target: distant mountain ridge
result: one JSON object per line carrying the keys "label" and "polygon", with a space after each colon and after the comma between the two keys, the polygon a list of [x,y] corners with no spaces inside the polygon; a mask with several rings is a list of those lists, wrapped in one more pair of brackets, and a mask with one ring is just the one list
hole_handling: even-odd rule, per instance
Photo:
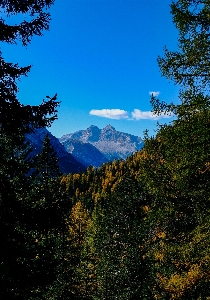
{"label": "distant mountain ridge", "polygon": [[73,155],[66,151],[66,150],[56,137],[54,137],[46,128],[42,128],[40,129],[36,129],[35,128],[34,133],[28,134],[26,136],[26,140],[33,148],[31,154],[30,154],[32,157],[36,155],[41,152],[43,144],[43,141],[47,133],[49,135],[51,143],[55,150],[59,159],[59,163],[60,171],[67,174],[70,173],[77,173],[82,172],[86,170],[86,166],[78,161],[73,157]]}
{"label": "distant mountain ridge", "polygon": [[[104,129],[100,129],[96,126],[92,125],[85,130],[80,130],[73,133],[67,134],[62,136],[59,140],[64,146],[67,151],[74,155],[75,158],[80,159],[87,164],[92,160],[92,165],[97,167],[103,163],[103,162],[112,161],[115,159],[126,159],[128,156],[142,148],[144,144],[140,137],[129,134],[122,132],[116,131],[115,128],[108,124]],[[90,144],[91,145],[96,148],[102,155],[99,154],[94,148],[90,148]]]}
{"label": "distant mountain ridge", "polygon": [[143,142],[140,137],[117,131],[111,125],[107,125],[104,129],[100,129],[96,126],[92,125],[85,130],[80,130],[74,133],[64,135],[59,139],[54,136],[45,128],[35,130],[34,133],[26,135],[26,139],[33,148],[31,155],[31,157],[41,152],[44,138],[48,134],[59,159],[59,164],[61,172],[66,173],[75,173],[84,172],[89,165],[93,166],[97,168],[106,162],[125,158],[143,147]]}

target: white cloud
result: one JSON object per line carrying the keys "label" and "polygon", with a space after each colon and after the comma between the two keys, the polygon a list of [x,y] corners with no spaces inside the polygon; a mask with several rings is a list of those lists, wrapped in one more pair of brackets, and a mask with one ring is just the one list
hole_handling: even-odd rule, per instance
{"label": "white cloud", "polygon": [[160,92],[158,91],[150,91],[149,94],[151,97],[153,94],[154,97],[159,96]]}
{"label": "white cloud", "polygon": [[118,109],[105,109],[97,110],[93,109],[88,113],[91,115],[99,116],[100,117],[104,117],[106,118],[119,120],[122,119],[128,119],[128,112],[124,110]]}
{"label": "white cloud", "polygon": [[150,111],[142,111],[138,109],[134,109],[132,113],[132,118],[136,120],[141,120],[145,119],[150,120],[157,120],[163,118],[168,118],[172,116],[162,114],[158,116],[159,115],[156,115]]}
{"label": "white cloud", "polygon": [[142,111],[138,109],[134,109],[131,113],[128,113],[127,111],[119,109],[105,109],[97,110],[93,109],[88,113],[91,115],[112,119],[119,120],[125,119],[123,120],[156,120],[164,118],[169,118],[172,116],[163,114],[157,115],[150,111]]}

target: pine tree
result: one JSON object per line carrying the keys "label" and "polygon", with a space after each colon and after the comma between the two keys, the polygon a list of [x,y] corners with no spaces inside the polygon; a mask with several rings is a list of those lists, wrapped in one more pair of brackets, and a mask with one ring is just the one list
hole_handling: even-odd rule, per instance
{"label": "pine tree", "polygon": [[35,170],[35,174],[39,174],[40,178],[40,179],[44,180],[46,178],[54,178],[62,174],[59,172],[58,158],[57,154],[54,149],[51,143],[49,135],[47,134],[44,139],[41,153],[39,154],[34,158],[36,171]]}
{"label": "pine tree", "polygon": [[0,28],[1,33],[0,38],[1,41],[9,43],[15,43],[18,39],[22,41],[23,45],[27,45],[30,41],[33,35],[42,35],[42,31],[49,29],[50,14],[44,10],[48,8],[54,3],[54,0],[42,0],[38,2],[36,0],[28,1],[15,0],[15,1],[10,0],[8,1],[3,0],[1,3],[1,12],[7,13],[7,16],[23,13],[21,14],[27,14],[33,19],[30,21],[25,20],[18,25],[8,25],[1,17]]}
{"label": "pine tree", "polygon": [[53,296],[56,299],[60,299],[65,288],[64,283],[63,276],[66,252],[67,240],[67,217],[70,213],[70,201],[67,201],[66,192],[65,188],[61,185],[61,174],[59,170],[57,155],[51,143],[48,135],[45,136],[41,153],[34,158],[34,171],[31,175],[31,183],[30,190],[27,201],[29,202],[31,213],[28,223],[31,228],[33,236],[36,241],[36,245],[34,247],[36,254],[35,279],[36,277],[36,272],[46,279],[37,283],[43,288],[39,288],[39,292],[36,296],[41,295],[46,297],[46,299]]}
{"label": "pine tree", "polygon": [[[47,97],[48,101],[43,100],[42,104],[38,106],[22,105],[17,98],[17,82],[21,76],[27,75],[30,70],[30,66],[24,67],[20,67],[16,64],[5,62],[0,51],[0,150],[1,154],[0,163],[0,226],[2,234],[1,238],[0,261],[0,299],[32,299],[40,285],[43,286],[46,282],[38,272],[39,268],[37,266],[37,272],[31,272],[36,266],[36,242],[33,225],[30,221],[30,216],[33,216],[33,206],[29,206],[29,192],[31,188],[31,180],[30,173],[31,163],[28,157],[28,147],[25,142],[25,134],[31,132],[35,128],[49,126],[56,118],[56,109],[59,104],[56,99],[56,95],[53,97]],[[43,30],[48,29],[50,17],[49,13],[45,12],[45,8],[49,7],[54,1],[7,1],[1,1],[0,6],[1,15],[0,22],[0,42],[14,43],[18,40],[21,40],[23,45],[27,45],[30,41],[33,35],[41,35]],[[13,26],[7,24],[2,15],[13,15],[19,13],[31,15],[32,21],[24,20],[21,24]]]}
{"label": "pine tree", "polygon": [[[56,100],[56,96],[52,97],[49,97],[47,102],[43,100],[42,104],[38,106],[22,105],[18,100],[16,96],[18,90],[17,81],[21,76],[26,76],[30,70],[31,66],[21,67],[16,64],[5,62],[0,51],[0,54],[0,116],[0,124],[1,134],[9,134],[16,138],[16,143],[21,130],[22,133],[28,132],[34,128],[48,126],[56,119],[56,108],[59,104]],[[2,17],[0,19],[0,41],[9,43],[10,44],[15,44],[19,39],[25,47],[30,42],[33,35],[42,35],[43,30],[49,29],[50,14],[44,10],[55,2],[51,0],[47,1],[12,1],[1,1],[0,6],[0,11],[8,16],[19,14],[21,13],[31,17],[31,21],[25,20],[16,26],[8,25]]]}
{"label": "pine tree", "polygon": [[209,247],[209,200],[210,196],[209,181],[209,148],[210,144],[209,135],[209,47],[210,43],[209,36],[209,16],[210,10],[209,1],[195,0],[177,0],[172,2],[171,9],[174,23],[179,31],[179,46],[177,51],[171,52],[166,49],[164,58],[157,58],[162,74],[180,86],[180,92],[179,96],[181,103],[177,105],[164,103],[152,96],[151,100],[154,113],[173,113],[176,118],[171,124],[159,126],[156,137],[146,137],[144,150],[142,151],[141,170],[141,177],[154,199],[151,206],[150,223],[150,231],[147,236],[148,240],[148,255],[153,267],[154,286],[153,291],[156,299],[206,299],[209,295],[209,276],[210,264],[208,259]]}

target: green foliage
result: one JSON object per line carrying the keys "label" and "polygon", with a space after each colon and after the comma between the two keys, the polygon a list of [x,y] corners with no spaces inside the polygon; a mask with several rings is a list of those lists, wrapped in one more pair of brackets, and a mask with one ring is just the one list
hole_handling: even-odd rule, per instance
{"label": "green foliage", "polygon": [[[153,273],[156,283],[154,287],[154,297],[158,299],[207,299],[209,292],[209,262],[207,258],[209,250],[208,232],[209,224],[209,201],[210,197],[209,188],[209,97],[209,80],[208,76],[209,62],[208,52],[209,44],[209,1],[177,0],[172,3],[171,7],[174,21],[179,31],[180,36],[179,43],[179,52],[170,52],[166,49],[164,58],[157,58],[163,75],[180,85],[180,96],[181,104],[177,105],[164,103],[152,96],[153,112],[160,113],[173,113],[177,119],[170,124],[159,127],[156,137],[146,139],[144,152],[142,156],[141,165],[142,174],[141,178],[154,198],[151,208],[152,212],[149,216],[151,225],[151,231],[149,238],[148,256],[153,264]],[[205,251],[202,247],[205,242]]]}
{"label": "green foliage", "polygon": [[37,155],[34,159],[35,170],[34,175],[36,176],[39,174],[40,179],[45,180],[45,176],[48,180],[48,178],[53,178],[57,177],[62,174],[59,172],[58,159],[56,152],[51,144],[49,135],[47,134],[44,139],[43,143],[43,147],[41,153]]}
{"label": "green foliage", "polygon": [[[30,150],[25,141],[25,134],[31,132],[35,128],[45,127],[50,125],[56,117],[58,103],[55,96],[51,98],[47,97],[48,101],[43,100],[42,104],[38,106],[22,105],[17,98],[17,94],[18,90],[17,83],[21,76],[26,76],[30,70],[30,66],[24,67],[20,67],[16,64],[5,62],[0,51],[0,148],[1,152],[0,165],[0,226],[2,234],[1,238],[0,261],[0,299],[39,299],[44,296],[44,291],[49,284],[51,284],[55,277],[54,272],[57,253],[54,253],[52,242],[54,238],[54,234],[53,229],[49,232],[47,237],[42,234],[44,230],[40,224],[48,216],[42,214],[43,220],[38,218],[39,215],[37,201],[42,202],[44,193],[40,192],[41,188],[30,175],[32,171],[32,163],[28,155]],[[41,35],[42,31],[48,28],[49,18],[49,14],[44,11],[54,1],[1,1],[0,6],[1,15],[0,22],[0,42],[15,43],[19,38],[25,46],[34,34]],[[21,24],[13,26],[7,24],[3,17],[20,13],[28,13],[33,17],[31,21],[23,21]],[[54,192],[59,190],[60,184],[54,185]],[[42,196],[42,199],[36,198]]]}
{"label": "green foliage", "polygon": [[[34,165],[35,171],[30,175],[31,181],[30,190],[27,195],[27,203],[28,201],[30,211],[28,223],[35,242],[34,249],[36,253],[36,264],[31,269],[36,275],[37,271],[41,280],[38,285],[39,294],[46,298],[55,297],[51,299],[59,299],[59,296],[63,293],[64,285],[64,279],[63,277],[65,251],[67,244],[67,234],[68,230],[66,220],[70,212],[71,204],[66,197],[66,192],[61,182],[57,156],[50,142],[49,136],[46,135],[41,153],[36,156],[34,160]],[[33,293],[31,297],[35,297]],[[42,279],[42,275],[45,280]]]}
{"label": "green foliage", "polygon": [[151,100],[153,111],[158,114],[163,112],[175,114],[175,119],[171,124],[159,126],[155,138],[146,136],[144,149],[130,157],[124,162],[115,162],[107,164],[96,170],[90,168],[86,173],[67,176],[63,179],[67,186],[69,196],[75,204],[78,200],[83,202],[92,214],[92,222],[85,243],[91,245],[91,254],[87,259],[94,256],[94,281],[91,299],[209,299],[209,277],[210,268],[209,259],[209,203],[210,196],[209,183],[210,179],[209,144],[209,59],[209,1],[193,0],[178,0],[172,2],[171,7],[174,22],[179,32],[179,51],[171,52],[165,49],[165,56],[158,59],[162,74],[180,86],[180,104],[167,104],[152,96]]}
{"label": "green foliage", "polygon": [[184,89],[188,88],[197,89],[200,91],[205,88],[209,89],[209,45],[210,41],[209,36],[209,11],[210,7],[208,1],[196,0],[174,0],[171,5],[171,12],[173,17],[173,21],[179,32],[179,51],[169,51],[165,49],[165,58],[158,58],[158,62],[162,73],[165,77],[172,80],[179,85],[183,85]]}
{"label": "green foliage", "polygon": [[148,268],[146,261],[143,257],[145,253],[144,244],[144,224],[143,220],[146,214],[150,199],[139,182],[125,175],[117,186],[113,192],[110,201],[106,204],[105,208],[97,208],[98,212],[98,220],[96,223],[96,233],[94,241],[96,257],[98,258],[98,263],[96,266],[96,276],[98,284],[98,288],[93,299],[111,299],[116,297],[119,299],[137,299],[147,294],[149,297],[149,281],[145,281]]}
{"label": "green foliage", "polygon": [[1,18],[0,25],[0,40],[4,42],[11,43],[16,43],[16,40],[21,40],[25,47],[30,41],[33,35],[38,35],[38,36],[42,35],[42,30],[48,30],[49,28],[50,14],[44,10],[48,8],[54,3],[54,0],[42,0],[38,2],[34,0],[30,1],[24,1],[18,0],[14,1],[8,0],[10,1],[2,0],[1,3],[1,12],[6,14],[8,16],[19,14],[26,14],[31,17],[31,21],[27,21],[25,20],[18,25],[13,26],[9,25]]}
{"label": "green foliage", "polygon": [[[166,49],[164,58],[157,58],[163,75],[180,85],[180,104],[167,104],[154,97],[150,98],[154,113],[173,113],[176,119],[168,125],[158,126],[156,137],[145,136],[145,148],[124,160],[105,164],[97,169],[89,167],[85,173],[61,176],[57,162],[57,157],[47,135],[44,141],[42,152],[32,160],[28,159],[29,148],[25,141],[24,134],[36,128],[48,125],[56,118],[56,108],[58,104],[56,96],[36,107],[21,105],[17,99],[17,78],[28,73],[31,66],[22,68],[17,65],[5,63],[1,55],[0,86],[1,90],[0,133],[0,226],[2,234],[0,253],[0,299],[34,299],[84,299],[88,300],[111,299],[133,300],[138,299],[163,299],[200,300],[209,298],[210,288],[209,276],[210,272],[210,238],[209,234],[210,220],[210,190],[209,186],[210,176],[209,151],[210,147],[209,102],[209,20],[210,8],[209,1],[195,0],[175,0],[171,5],[173,20],[179,32],[179,51],[171,52]],[[34,20],[16,26],[8,27],[4,21],[0,20],[0,40],[12,43],[19,38],[25,46],[34,34],[41,34],[43,29],[48,28],[49,15],[43,10],[54,1],[25,1],[3,1],[0,6],[8,13],[29,13]]]}

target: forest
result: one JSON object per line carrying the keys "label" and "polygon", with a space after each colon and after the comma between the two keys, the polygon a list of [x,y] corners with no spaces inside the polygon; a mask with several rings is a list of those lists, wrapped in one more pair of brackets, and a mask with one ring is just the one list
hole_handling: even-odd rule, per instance
{"label": "forest", "polygon": [[[59,102],[56,95],[47,97],[39,106],[22,105],[17,98],[19,77],[28,75],[31,66],[21,67],[16,63],[7,63],[0,51],[0,220],[1,236],[0,259],[0,299],[25,300],[68,300],[80,299],[93,300],[112,299],[127,300],[174,299],[205,300],[210,299],[210,129],[209,95],[210,49],[210,0],[173,0],[170,6],[173,22],[179,32],[178,49],[175,53],[165,48],[164,56],[157,59],[161,74],[179,86],[179,104],[166,103],[154,96],[150,97],[152,110],[155,114],[171,114],[175,116],[174,121],[166,125],[157,125],[156,134],[152,137],[145,131],[144,148],[126,159],[107,163],[98,168],[88,167],[86,172],[77,174],[62,174],[59,170],[56,154],[50,142],[49,136],[45,137],[41,153],[34,157],[30,156],[31,149],[25,140],[25,135],[37,128],[49,127],[56,118]],[[34,35],[42,35],[44,30],[49,30],[50,14],[45,10],[53,4],[53,0],[30,1],[14,0],[0,1],[0,9],[8,14],[28,13],[34,18],[14,26],[8,24],[0,16],[0,41],[11,44],[21,41],[25,47]]]}

